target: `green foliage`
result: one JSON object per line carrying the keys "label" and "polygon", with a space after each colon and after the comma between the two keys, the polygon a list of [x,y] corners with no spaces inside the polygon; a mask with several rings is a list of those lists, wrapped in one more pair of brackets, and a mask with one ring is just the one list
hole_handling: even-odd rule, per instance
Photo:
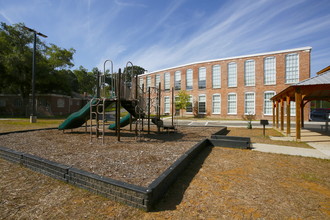
{"label": "green foliage", "polygon": [[88,92],[86,93],[92,94],[94,93],[94,89],[96,85],[96,81],[97,81],[96,77],[93,72],[88,72],[88,70],[81,66],[80,65],[79,69],[73,71],[73,72],[77,79],[78,83],[78,91],[81,93]]}
{"label": "green foliage", "polygon": [[133,75],[134,76],[143,74],[146,70],[143,68],[139,66],[135,66],[134,64],[133,68],[133,72],[132,70],[132,66],[127,66],[127,69],[125,66],[123,73],[123,77],[125,77],[126,81],[131,81],[132,73]]}
{"label": "green foliage", "polygon": [[[178,94],[178,96],[175,102],[176,109],[181,110],[186,109],[189,103],[189,94],[184,90],[180,90]],[[181,112],[183,116],[183,111],[181,111]]]}
{"label": "green foliage", "polygon": [[[12,25],[1,23],[0,28],[0,93],[7,93],[20,94],[24,105],[26,105],[31,88],[33,47],[34,35],[33,33],[23,28],[25,24],[21,23]],[[63,49],[53,44],[47,45],[39,39],[37,34],[36,55],[35,53],[36,61],[36,93],[54,93],[70,95],[72,91],[77,91],[78,87],[76,77],[69,68],[73,66],[72,60],[75,50],[71,48],[70,50]]]}

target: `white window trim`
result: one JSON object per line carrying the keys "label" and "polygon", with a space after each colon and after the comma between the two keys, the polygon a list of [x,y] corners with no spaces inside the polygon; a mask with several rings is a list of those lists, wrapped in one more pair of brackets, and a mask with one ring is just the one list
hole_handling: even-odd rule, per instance
{"label": "white window trim", "polygon": [[[277,74],[276,63],[276,57],[274,56],[268,56],[270,57],[265,57],[263,61],[264,62],[263,65],[264,71],[263,75],[264,79],[264,85],[276,85]],[[268,58],[274,58],[275,70],[275,78],[274,83],[265,83],[265,60]]]}
{"label": "white window trim", "polygon": [[[186,90],[190,91],[193,90],[193,69],[190,68],[186,70],[186,78],[185,76],[186,80]],[[192,83],[191,88],[192,86],[191,90],[190,87],[188,90],[187,86],[188,76],[187,78],[188,74],[187,74],[189,69],[190,71],[191,69],[191,79]]]}
{"label": "white window trim", "polygon": [[[220,64],[216,64],[212,66],[212,87],[213,89],[217,89],[221,88],[221,66]],[[219,86],[216,86],[215,88],[214,83],[214,68],[215,66],[219,66]]]}
{"label": "white window trim", "polygon": [[[216,115],[220,115],[221,113],[221,94],[220,93],[216,93],[212,95],[212,114]],[[216,95],[218,95],[220,98],[220,105],[219,112],[214,113],[216,112],[214,112],[214,107],[213,102],[214,104],[213,99],[214,101],[213,97]]]}
{"label": "white window trim", "polygon": [[[237,67],[238,69],[237,64],[236,62],[231,62],[227,64],[227,87],[229,88],[233,88],[237,87]],[[235,76],[236,80],[235,85],[229,85],[229,77],[230,79],[229,74],[229,65],[232,65],[230,64],[235,64],[236,68],[236,71]]]}
{"label": "white window trim", "polygon": [[[263,96],[263,115],[266,116],[271,116],[274,114],[270,113],[272,114],[265,114],[265,93],[274,93],[274,97],[276,95],[276,91],[264,91]],[[272,103],[274,102],[272,101],[271,101]]]}
{"label": "white window trim", "polygon": [[[285,76],[284,82],[285,80],[285,84],[290,84],[288,85],[294,84],[299,82],[300,76],[300,58],[298,53],[288,53],[290,54],[286,54],[285,57],[285,62],[284,60],[285,66],[285,72],[284,76],[285,74],[284,78]],[[296,54],[297,56],[297,63],[298,67],[297,68],[298,74],[298,78],[297,82],[292,82],[288,83],[287,80],[287,75],[286,68],[287,68],[286,64],[286,60],[288,55],[294,55]]]}
{"label": "white window trim", "polygon": [[[170,96],[164,96],[164,115],[166,113],[170,113],[171,107],[171,103]],[[167,112],[166,110],[165,102],[166,103],[165,101],[168,97],[169,103],[169,108]]]}
{"label": "white window trim", "polygon": [[[227,115],[237,115],[237,93],[228,93],[227,96]],[[228,113],[229,108],[228,101],[229,101],[228,98],[229,95],[235,95],[236,97],[236,104],[235,111],[236,109],[235,113]]]}
{"label": "white window trim", "polygon": [[191,112],[187,112],[186,110],[186,114],[193,114],[194,112],[194,103],[193,96],[191,95],[189,95],[189,101],[191,97],[192,109],[192,111]]}
{"label": "white window trim", "polygon": [[[205,67],[199,67],[198,70],[198,89],[201,90],[205,90],[207,87],[206,83],[207,79],[207,68]],[[205,88],[199,88],[200,86],[200,82],[199,84],[200,80],[200,71],[201,69],[205,69]]]}
{"label": "white window trim", "polygon": [[255,116],[256,112],[255,109],[256,111],[256,96],[255,92],[245,92],[244,95],[244,115],[249,115],[249,113],[247,113],[245,108],[246,104],[245,106],[246,99],[245,95],[248,94],[254,94],[254,101],[253,99],[254,103],[254,107],[253,112]]}
{"label": "white window trim", "polygon": [[[251,87],[255,86],[256,82],[256,63],[254,59],[251,59],[244,61],[244,86],[248,87],[253,86]],[[246,63],[249,61],[253,61],[254,65],[254,83],[250,85],[246,85]]]}
{"label": "white window trim", "polygon": [[[207,112],[206,105],[207,107],[207,102],[206,95],[204,94],[199,94],[198,96],[198,107],[197,105],[198,109],[198,114],[206,114]],[[202,96],[206,97],[205,98],[205,112],[200,112],[199,107],[199,101],[200,103],[199,99],[200,100],[199,98]]]}
{"label": "white window trim", "polygon": [[[182,88],[182,74],[180,70],[176,71],[175,70],[174,77],[174,89],[177,90],[181,90]],[[180,75],[180,89],[177,89],[176,87],[177,77],[177,73],[181,74]]]}
{"label": "white window trim", "polygon": [[[164,90],[166,91],[170,91],[171,89],[171,77],[170,72],[165,72],[164,75]],[[166,84],[167,86],[166,81],[166,76],[170,77],[169,78],[169,88],[166,88]]]}

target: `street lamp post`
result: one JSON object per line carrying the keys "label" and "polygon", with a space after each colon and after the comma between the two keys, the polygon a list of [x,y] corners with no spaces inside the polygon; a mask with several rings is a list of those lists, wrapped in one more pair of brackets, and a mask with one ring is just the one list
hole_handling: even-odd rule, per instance
{"label": "street lamp post", "polygon": [[36,123],[37,121],[36,109],[35,92],[35,79],[36,61],[36,56],[35,58],[36,50],[36,35],[43,36],[41,37],[47,38],[47,36],[43,34],[25,26],[23,28],[31,32],[33,32],[34,36],[33,52],[32,75],[32,112],[30,116],[30,123]]}

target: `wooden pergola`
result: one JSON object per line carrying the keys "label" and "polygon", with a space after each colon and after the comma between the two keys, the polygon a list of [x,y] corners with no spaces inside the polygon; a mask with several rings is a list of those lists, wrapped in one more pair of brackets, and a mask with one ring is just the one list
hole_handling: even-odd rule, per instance
{"label": "wooden pergola", "polygon": [[277,128],[280,127],[281,131],[284,131],[284,106],[286,106],[286,133],[289,137],[291,134],[291,124],[290,105],[290,101],[294,101],[296,104],[296,113],[295,117],[296,127],[296,140],[300,142],[301,136],[301,130],[304,126],[304,108],[307,103],[313,100],[321,100],[330,101],[330,71],[326,71],[326,72],[311,78],[290,86],[271,98],[273,102],[273,126]]}

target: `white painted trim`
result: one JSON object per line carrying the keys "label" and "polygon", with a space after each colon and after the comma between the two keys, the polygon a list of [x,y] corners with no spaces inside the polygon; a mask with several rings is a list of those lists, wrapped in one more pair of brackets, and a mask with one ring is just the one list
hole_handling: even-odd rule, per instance
{"label": "white painted trim", "polygon": [[267,52],[265,53],[261,53],[246,55],[239,56],[233,57],[224,58],[209,60],[195,62],[181,65],[159,70],[146,73],[140,75],[138,76],[142,76],[155,73],[164,71],[168,71],[171,69],[180,68],[186,66],[192,65],[205,63],[212,62],[228,60],[233,59],[245,58],[258,56],[273,55],[273,54],[286,53],[292,52],[303,51],[310,52],[312,48],[313,47],[308,46],[307,47],[297,48],[284,50]]}

